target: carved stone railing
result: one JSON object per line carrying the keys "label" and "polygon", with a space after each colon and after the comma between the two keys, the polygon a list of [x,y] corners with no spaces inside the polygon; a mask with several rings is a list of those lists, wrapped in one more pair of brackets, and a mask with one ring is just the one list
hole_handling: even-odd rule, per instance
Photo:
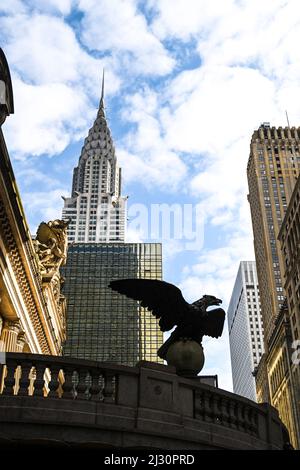
{"label": "carved stone railing", "polygon": [[247,404],[239,399],[235,399],[206,390],[196,390],[195,397],[195,415],[196,419],[200,419],[208,423],[212,423],[216,424],[253,435],[258,436],[258,416],[259,412],[255,406]]}
{"label": "carved stone railing", "polygon": [[26,354],[10,353],[6,353],[6,363],[2,368],[2,385],[0,392],[2,395],[29,396],[36,397],[101,401],[107,403],[113,403],[116,399],[115,387],[116,379],[120,374],[126,375],[125,371],[129,374],[133,372],[130,368],[103,363],[63,357]]}
{"label": "carved stone railing", "polygon": [[[0,441],[5,438],[22,440],[25,435],[36,439],[42,434],[44,439],[55,439],[51,434],[53,426],[48,427],[44,424],[60,426],[60,441],[74,446],[88,442],[122,446],[146,446],[151,445],[158,448],[247,449],[282,449],[286,440],[286,433],[276,410],[267,404],[258,404],[229,392],[202,383],[196,379],[187,379],[177,376],[173,367],[142,361],[135,367],[131,367],[63,357],[15,353],[6,353],[6,365],[0,366]],[[84,427],[84,435],[80,434]]]}

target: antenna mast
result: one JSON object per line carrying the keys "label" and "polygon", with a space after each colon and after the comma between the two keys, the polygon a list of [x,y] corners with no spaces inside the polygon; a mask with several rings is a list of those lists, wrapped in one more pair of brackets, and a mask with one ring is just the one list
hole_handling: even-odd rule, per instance
{"label": "antenna mast", "polygon": [[290,125],[287,111],[285,111],[286,115],[287,122],[288,124],[288,128],[290,128]]}

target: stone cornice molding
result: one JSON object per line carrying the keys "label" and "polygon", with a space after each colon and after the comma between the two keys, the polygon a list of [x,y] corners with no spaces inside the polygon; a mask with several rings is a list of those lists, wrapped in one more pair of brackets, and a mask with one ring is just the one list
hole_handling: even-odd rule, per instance
{"label": "stone cornice molding", "polygon": [[[30,287],[30,284],[22,258],[13,235],[8,216],[2,201],[0,201],[0,228],[3,239],[7,249],[12,268],[23,295],[23,299],[27,309],[32,324],[43,352],[46,354],[51,354],[51,352],[44,327],[42,323],[37,305],[32,291]],[[37,278],[36,282],[40,282]]]}

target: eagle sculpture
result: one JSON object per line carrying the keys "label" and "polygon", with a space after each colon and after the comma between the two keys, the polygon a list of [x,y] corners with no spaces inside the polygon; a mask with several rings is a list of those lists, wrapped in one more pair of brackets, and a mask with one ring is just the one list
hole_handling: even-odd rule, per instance
{"label": "eagle sculpture", "polygon": [[161,331],[166,332],[176,327],[167,340],[157,351],[158,357],[165,359],[170,345],[182,339],[188,339],[193,340],[201,344],[203,336],[205,335],[217,338],[221,336],[223,329],[225,317],[225,313],[222,307],[207,311],[207,307],[220,305],[223,301],[211,295],[205,295],[200,299],[190,304],[185,300],[180,289],[174,285],[161,280],[135,279],[112,280],[108,286],[113,290],[130,298],[140,301],[142,307],[146,307],[157,318],[159,318],[159,324]]}

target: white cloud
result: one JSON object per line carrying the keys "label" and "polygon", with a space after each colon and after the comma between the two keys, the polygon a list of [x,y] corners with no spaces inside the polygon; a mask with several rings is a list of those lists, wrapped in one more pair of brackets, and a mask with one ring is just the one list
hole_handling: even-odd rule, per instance
{"label": "white cloud", "polygon": [[189,0],[189,3],[184,0],[148,0],[147,4],[149,8],[153,9],[155,15],[151,25],[152,29],[160,38],[165,39],[171,37],[180,39],[183,41],[189,41],[191,37],[208,34],[215,25],[217,21],[230,12],[234,1],[232,0],[222,0],[222,3],[218,0]]}
{"label": "white cloud", "polygon": [[286,67],[289,63],[294,62],[293,45],[299,38],[299,15],[295,14],[297,10],[297,2],[293,0],[287,2],[283,0],[262,3],[257,0],[240,3],[236,2],[230,14],[223,17],[207,37],[199,38],[199,51],[205,63],[234,65],[243,63],[248,64],[252,63],[261,69],[270,76],[283,77],[286,73]]}
{"label": "white cloud", "polygon": [[187,174],[187,168],[178,155],[178,154],[172,151],[165,142],[162,133],[162,129],[159,117],[157,113],[159,109],[159,104],[156,94],[148,89],[145,89],[140,92],[128,97],[126,101],[126,107],[123,113],[123,119],[135,125],[134,130],[127,134],[126,139],[120,143],[120,148],[118,151],[118,156],[120,163],[124,170],[124,177],[127,182],[140,180],[148,188],[155,186],[172,191],[176,190],[185,178]]}
{"label": "white cloud", "polygon": [[161,43],[151,32],[148,27],[146,19],[143,15],[138,12],[135,0],[79,0],[78,7],[84,14],[82,22],[82,32],[81,36],[84,43],[90,50],[103,51],[111,51],[111,53],[117,55],[119,60],[127,70],[141,74],[152,74],[163,75],[168,73],[174,68],[174,61]]}
{"label": "white cloud", "polygon": [[[15,114],[8,118],[3,129],[11,152],[14,152],[16,158],[22,158],[28,154],[35,155],[39,155],[45,153],[52,154],[57,154],[63,151],[67,145],[71,142],[71,137],[76,138],[76,133],[82,134],[83,129],[87,127],[87,116],[92,119],[89,106],[87,102],[86,97],[79,89],[69,87],[63,84],[58,83],[46,85],[35,86],[23,83],[20,79],[14,78]],[[72,124],[72,129],[69,128],[71,122]]]}
{"label": "white cloud", "polygon": [[5,51],[11,69],[14,93],[15,115],[10,117],[5,127],[11,151],[16,152],[19,158],[29,154],[38,155],[44,153],[54,154],[62,152],[70,142],[83,137],[96,114],[96,109],[92,109],[90,100],[97,102],[100,92],[102,68],[105,64],[108,69],[106,75],[106,96],[117,90],[120,85],[120,79],[114,74],[114,64],[112,59],[96,59],[88,54],[81,48],[71,27],[66,24],[63,19],[34,12],[30,14],[26,13],[0,17],[0,34],[5,40]]}
{"label": "white cloud", "polygon": [[183,272],[183,278],[181,283],[181,287],[187,299],[193,301],[205,294],[214,295],[224,300],[224,306],[228,306],[240,260],[252,260],[254,256],[252,244],[252,234],[246,231],[242,232],[238,226],[235,232],[234,230],[226,236],[223,235],[223,244],[218,248],[209,248],[204,242],[204,247],[196,263],[190,266],[186,266]]}
{"label": "white cloud", "polygon": [[63,15],[67,15],[71,13],[71,11],[72,7],[75,2],[75,0],[49,0],[45,1],[35,0],[27,0],[27,3],[32,7],[36,8],[36,9],[44,12],[55,13],[59,13]]}
{"label": "white cloud", "polygon": [[198,52],[204,65],[244,65],[258,68],[272,79],[276,78],[282,81],[289,80],[296,76],[299,80],[300,66],[295,60],[295,44],[299,43],[300,36],[298,6],[297,0],[275,0],[271,2],[262,2],[258,0],[250,0],[242,1],[226,0],[221,2],[217,0],[190,0],[188,6],[185,0],[148,0],[147,5],[154,11],[154,18],[151,25],[152,30],[162,39],[176,38],[182,41],[188,41],[192,39],[198,43]]}
{"label": "white cloud", "polygon": [[[146,88],[140,92],[128,97],[123,115],[125,120],[135,124],[135,130],[131,131],[122,143],[123,149],[118,153],[128,182],[142,177],[143,183],[148,186],[159,186],[171,191],[180,187],[184,191],[186,187],[192,196],[200,197],[206,213],[217,223],[230,222],[233,216],[231,212],[238,209],[240,202],[246,195],[246,170],[251,132],[260,124],[260,116],[268,116],[278,117],[279,111],[275,101],[276,90],[272,82],[255,70],[239,67],[202,67],[178,74],[176,78],[169,81],[165,89],[156,93]],[[193,172],[188,180],[188,168]]]}
{"label": "white cloud", "polygon": [[25,6],[21,0],[10,0],[9,2],[5,1],[0,3],[0,13],[7,15],[10,14],[15,14],[22,13],[26,11],[26,7]]}
{"label": "white cloud", "polygon": [[[96,86],[99,95],[101,71],[104,65],[109,65],[111,70],[112,60],[97,60],[88,54],[81,48],[71,27],[65,23],[63,19],[47,15],[34,13],[31,15],[27,14],[23,15],[8,16],[0,18],[1,33],[5,39],[6,45],[5,49],[11,68],[20,74],[24,80],[34,84],[42,84],[51,82],[64,83],[68,84],[73,83],[84,88],[90,80],[94,80],[93,87],[96,93]],[[120,82],[109,69],[108,89],[114,91]]]}
{"label": "white cloud", "polygon": [[24,206],[26,215],[30,214],[31,224],[31,232],[34,234],[40,222],[47,222],[50,220],[60,219],[63,205],[61,195],[68,196],[68,190],[65,188],[57,188],[57,189],[45,191],[36,191],[24,192],[22,195],[22,199]]}
{"label": "white cloud", "polygon": [[23,13],[27,12],[28,13],[33,10],[36,11],[47,13],[67,15],[71,13],[72,7],[77,0],[38,0],[11,0],[7,1],[3,1],[0,5],[0,12],[7,14],[16,14],[21,12]]}
{"label": "white cloud", "polygon": [[57,186],[57,181],[54,177],[39,170],[35,168],[30,165],[26,168],[18,168],[17,172],[18,174],[18,179],[22,181],[22,186],[27,189],[37,185],[38,184],[44,187],[52,188]]}
{"label": "white cloud", "polygon": [[249,138],[249,134],[260,122],[261,116],[277,116],[277,109],[274,103],[274,84],[256,70],[239,67],[229,67],[203,66],[196,69],[183,72],[176,77],[168,86],[167,96],[170,104],[170,111],[163,115],[163,123],[166,134],[166,140],[173,150],[201,153],[208,152],[212,154],[212,158],[221,157],[221,153],[230,145],[243,136]]}
{"label": "white cloud", "polygon": [[125,183],[139,182],[148,189],[156,187],[169,192],[176,191],[186,174],[186,168],[176,153],[168,151],[164,146],[154,145],[152,150],[148,152],[141,152],[135,154],[121,148],[118,151],[118,159],[123,171],[124,179]]}

